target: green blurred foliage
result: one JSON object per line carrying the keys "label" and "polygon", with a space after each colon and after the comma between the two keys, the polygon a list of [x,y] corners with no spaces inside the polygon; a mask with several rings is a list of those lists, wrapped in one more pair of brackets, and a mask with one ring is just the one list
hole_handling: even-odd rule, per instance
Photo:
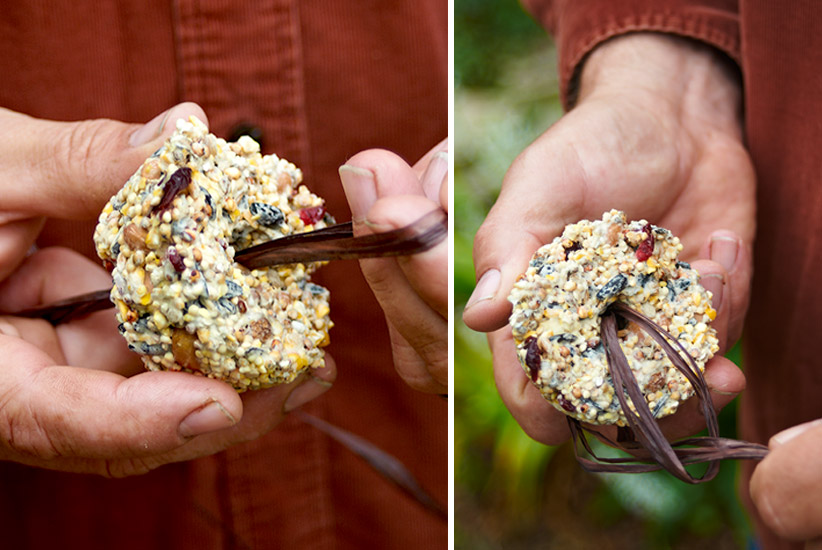
{"label": "green blurred foliage", "polygon": [[491,87],[496,85],[507,61],[544,36],[542,29],[531,19],[524,14],[516,0],[456,0],[455,5],[455,20],[460,22],[454,29],[455,80],[456,86],[473,87]]}
{"label": "green blurred foliage", "polygon": [[[588,475],[576,464],[571,446],[549,447],[536,443],[525,435],[500,401],[494,382],[492,361],[485,338],[457,322],[454,338],[455,378],[455,540],[457,548],[484,549],[552,548],[573,549],[744,549],[751,531],[735,491],[736,463],[724,463],[716,480],[699,486],[686,485],[665,473],[634,475]],[[521,151],[561,115],[552,42],[515,1],[455,0],[455,171],[454,208],[455,310],[458,317],[473,288],[475,279],[471,253],[474,234],[496,199],[505,171]],[[735,437],[735,405],[720,414],[721,432],[728,437]],[[738,349],[730,355],[739,362]]]}

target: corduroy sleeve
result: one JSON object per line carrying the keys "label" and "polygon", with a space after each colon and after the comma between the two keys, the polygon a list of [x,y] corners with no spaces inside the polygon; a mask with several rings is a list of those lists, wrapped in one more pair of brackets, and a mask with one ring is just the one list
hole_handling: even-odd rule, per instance
{"label": "corduroy sleeve", "polygon": [[548,30],[553,34],[558,50],[562,101],[566,109],[573,105],[576,95],[577,78],[584,59],[597,45],[610,38],[631,32],[646,31],[669,33],[699,40],[717,48],[739,64],[740,52],[738,0],[521,0],[526,9]]}

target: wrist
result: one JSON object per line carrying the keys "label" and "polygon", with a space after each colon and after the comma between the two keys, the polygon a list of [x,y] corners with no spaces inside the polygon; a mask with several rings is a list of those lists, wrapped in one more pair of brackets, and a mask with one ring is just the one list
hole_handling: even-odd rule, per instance
{"label": "wrist", "polygon": [[742,95],[740,79],[736,66],[718,50],[694,40],[657,33],[632,33],[608,41],[598,46],[587,58],[580,73],[578,104],[594,99],[632,98],[649,110],[662,110],[677,115],[682,122],[698,121],[709,124],[715,128],[742,137]]}

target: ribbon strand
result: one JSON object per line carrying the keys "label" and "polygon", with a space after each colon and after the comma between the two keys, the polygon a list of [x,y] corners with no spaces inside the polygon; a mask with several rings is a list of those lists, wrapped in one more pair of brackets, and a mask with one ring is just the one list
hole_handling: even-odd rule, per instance
{"label": "ribbon strand", "polygon": [[[709,389],[699,368],[678,340],[653,321],[625,304],[615,302],[601,318],[601,335],[617,398],[628,423],[628,427],[620,430],[617,442],[572,418],[567,418],[572,436],[577,460],[584,469],[590,472],[637,473],[665,470],[684,482],[695,484],[711,481],[718,473],[720,461],[728,459],[751,459],[760,460],[768,454],[768,448],[763,445],[720,437],[716,411],[711,400]],[[706,420],[708,436],[687,438],[671,443],[664,436],[644,397],[620,344],[617,332],[617,317],[633,322],[652,337],[661,347],[673,364],[693,386]],[[607,445],[628,453],[631,457],[611,458],[596,456],[585,434],[591,435]],[[695,477],[684,468],[686,464],[708,463],[707,469],[701,476]],[[578,450],[580,445],[592,458],[583,457]]]}

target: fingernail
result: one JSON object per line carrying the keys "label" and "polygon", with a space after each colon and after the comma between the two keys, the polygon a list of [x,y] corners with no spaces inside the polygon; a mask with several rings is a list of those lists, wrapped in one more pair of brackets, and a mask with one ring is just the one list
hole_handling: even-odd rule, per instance
{"label": "fingernail", "polygon": [[732,271],[735,264],[739,248],[739,243],[738,239],[731,237],[718,235],[711,238],[711,250],[710,255],[711,259],[724,267],[728,272]]}
{"label": "fingernail", "polygon": [[711,300],[711,304],[714,309],[718,311],[721,308],[725,282],[723,275],[718,273],[711,273],[700,277],[700,282],[705,289],[710,292],[712,296]]}
{"label": "fingernail", "polygon": [[210,401],[198,409],[190,413],[180,424],[178,428],[180,435],[186,438],[190,438],[195,436],[228,428],[235,425],[236,421],[230,413],[217,401]]}
{"label": "fingernail", "polygon": [[288,413],[325,393],[332,387],[333,383],[318,377],[312,374],[301,384],[290,393],[283,406],[283,412]]}
{"label": "fingernail", "polygon": [[500,271],[496,269],[490,269],[482,275],[464,309],[466,310],[480,302],[493,299],[496,295],[500,285],[501,275]]}
{"label": "fingernail", "polygon": [[812,428],[822,425],[822,419],[818,419],[816,420],[797,425],[778,433],[771,438],[772,446],[775,444],[777,446],[784,444]]}
{"label": "fingernail", "polygon": [[165,126],[170,119],[173,122],[172,127],[176,126],[176,119],[183,118],[184,112],[178,112],[179,105],[171,108],[153,118],[152,120],[136,130],[129,138],[129,142],[132,147],[137,147],[148,143],[163,135]]}
{"label": "fingernail", "polygon": [[363,218],[377,199],[376,183],[374,173],[369,170],[349,165],[343,165],[338,169],[340,177],[352,215],[352,219],[358,221]]}
{"label": "fingernail", "polygon": [[425,196],[435,202],[439,201],[440,188],[448,173],[449,156],[447,151],[438,151],[431,159],[422,178],[421,183]]}
{"label": "fingernail", "polygon": [[19,332],[10,324],[4,321],[0,321],[0,334],[14,336],[19,336]]}

